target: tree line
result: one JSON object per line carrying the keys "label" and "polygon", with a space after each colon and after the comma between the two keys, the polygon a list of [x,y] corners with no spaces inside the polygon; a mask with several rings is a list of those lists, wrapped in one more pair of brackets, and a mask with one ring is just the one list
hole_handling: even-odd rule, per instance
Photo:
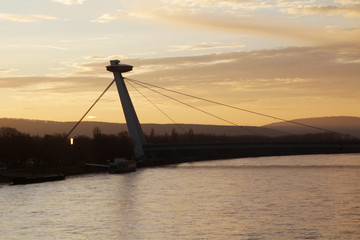
{"label": "tree line", "polygon": [[[133,152],[132,143],[128,132],[120,132],[117,134],[103,134],[98,127],[94,128],[92,137],[82,136],[78,136],[74,137],[74,143],[71,145],[65,134],[59,134],[40,136],[32,136],[28,134],[20,132],[14,128],[4,127],[0,127],[0,164],[12,168],[31,166],[48,166],[52,167],[63,166],[72,166],[81,165],[85,163],[92,163],[107,164],[109,160],[119,157],[133,158]],[[349,137],[332,133],[324,133],[301,135],[292,135],[280,137],[272,137],[250,135],[244,136],[232,136],[208,134],[195,134],[192,129],[179,134],[174,127],[170,134],[157,135],[153,128],[146,138],[149,143],[182,143],[227,142],[235,142],[239,143],[244,142],[287,142],[291,141],[308,142],[315,141],[319,142],[340,141],[359,141]]]}
{"label": "tree line", "polygon": [[71,145],[65,134],[59,134],[40,136],[33,136],[17,131],[15,128],[3,127],[0,130],[0,164],[12,168],[16,168],[30,166],[40,166],[57,167],[82,165],[85,163],[101,163],[106,164],[108,160],[114,159],[116,157],[132,157],[132,147],[131,140],[127,132],[121,132],[115,135],[110,135],[102,134],[99,128],[94,128],[94,133],[92,138],[85,136],[78,136],[74,137],[74,143]]}

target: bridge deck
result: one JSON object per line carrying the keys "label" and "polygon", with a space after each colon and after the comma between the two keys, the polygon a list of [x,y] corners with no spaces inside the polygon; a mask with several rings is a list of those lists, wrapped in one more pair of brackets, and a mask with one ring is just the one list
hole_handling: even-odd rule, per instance
{"label": "bridge deck", "polygon": [[147,144],[143,146],[145,151],[150,151],[173,150],[190,150],[213,149],[252,149],[260,148],[264,149],[279,148],[352,148],[360,150],[360,142],[279,142],[247,143],[234,143],[228,142],[230,143],[182,143],[160,144]]}

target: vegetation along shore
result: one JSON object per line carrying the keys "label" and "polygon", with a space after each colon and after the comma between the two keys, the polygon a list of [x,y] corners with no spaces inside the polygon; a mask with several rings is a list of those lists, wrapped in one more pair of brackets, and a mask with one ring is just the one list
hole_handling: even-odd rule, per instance
{"label": "vegetation along shore", "polygon": [[[338,153],[347,153],[360,152],[360,143],[359,139],[345,135],[341,135],[333,133],[319,133],[273,137],[250,135],[234,136],[207,134],[195,134],[191,128],[188,132],[178,133],[174,128],[171,132],[159,135],[153,130],[145,136],[152,147],[147,151],[148,161],[138,162],[138,167],[145,167],[191,161],[243,157],[303,154]],[[20,132],[14,128],[2,127],[0,131],[0,176],[0,181],[7,181],[6,175],[10,173],[39,174],[50,174],[59,173],[67,175],[90,173],[105,170],[85,165],[86,163],[101,164],[107,165],[109,161],[119,157],[133,158],[133,151],[131,140],[127,132],[123,131],[116,134],[103,134],[98,127],[93,128],[93,137],[85,136],[76,136],[72,145],[64,134],[59,134],[39,136],[33,136]],[[166,146],[172,146],[160,151],[156,146]]]}

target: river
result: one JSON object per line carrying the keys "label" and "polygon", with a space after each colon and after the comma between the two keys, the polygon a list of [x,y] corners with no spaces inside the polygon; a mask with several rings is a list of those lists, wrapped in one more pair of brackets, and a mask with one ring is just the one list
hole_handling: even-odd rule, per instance
{"label": "river", "polygon": [[315,155],[249,158],[187,163],[162,167],[140,169],[136,172],[120,175],[113,175],[105,173],[69,177],[63,181],[24,185],[0,184],[0,239],[172,239],[360,239],[360,154],[340,154],[338,155]]}

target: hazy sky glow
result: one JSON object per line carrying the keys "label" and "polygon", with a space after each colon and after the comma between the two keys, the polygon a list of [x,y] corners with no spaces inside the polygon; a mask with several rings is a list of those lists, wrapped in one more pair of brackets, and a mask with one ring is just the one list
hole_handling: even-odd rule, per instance
{"label": "hazy sky glow", "polygon": [[[261,1],[229,0],[154,0],[150,1],[94,0],[0,0],[0,118],[23,118],[62,121],[77,121],[114,77],[105,68],[110,59],[117,59],[134,66],[134,70],[124,76],[247,109],[287,119],[327,116],[360,116],[360,4],[358,0],[314,0],[298,1],[276,0]],[[182,123],[228,124],[195,111],[140,87],[141,91],[176,121]],[[95,107],[87,120],[114,122],[125,122],[115,85]],[[178,97],[182,100],[241,125],[259,125],[274,122],[274,120],[242,112],[236,112],[196,100]],[[168,119],[164,116],[136,91],[128,86],[141,122],[148,123],[169,123]]]}

